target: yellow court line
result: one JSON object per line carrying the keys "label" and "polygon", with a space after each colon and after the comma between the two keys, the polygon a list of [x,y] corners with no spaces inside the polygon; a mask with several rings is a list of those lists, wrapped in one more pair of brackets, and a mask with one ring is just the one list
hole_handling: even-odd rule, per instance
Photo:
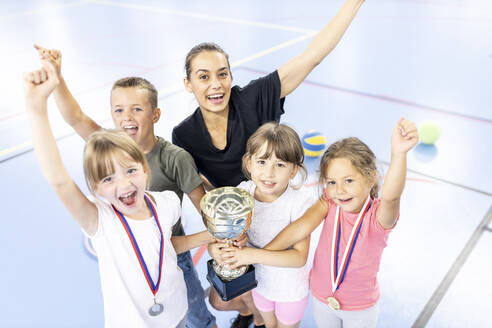
{"label": "yellow court line", "polygon": [[[158,11],[178,15],[192,17],[197,17],[210,20],[217,20],[227,22],[263,27],[280,30],[283,30],[306,33],[305,34],[274,46],[264,50],[231,63],[231,68],[233,68],[274,52],[305,40],[314,36],[318,32],[314,30],[294,28],[278,25],[238,19],[232,19],[215,16],[211,16],[199,14],[180,11],[174,11],[165,9],[161,9],[148,6],[120,3],[115,3],[110,1],[96,0],[89,0],[88,2],[138,9]],[[32,147],[32,141],[27,141],[23,143],[0,151],[0,158],[11,153],[24,148],[28,148]],[[160,97],[178,92],[184,91],[184,87],[182,83],[177,83],[159,91]]]}
{"label": "yellow court line", "polygon": [[48,14],[54,13],[53,12],[53,10],[71,7],[87,4],[91,2],[92,1],[85,0],[84,1],[80,1],[66,4],[62,5],[56,5],[46,6],[44,3],[42,8],[28,11],[17,13],[0,16],[0,20],[3,19],[7,19],[20,17],[43,13]]}
{"label": "yellow court line", "polygon": [[[237,61],[231,63],[231,68],[233,68],[251,61],[276,51],[307,39],[312,37],[316,32],[311,32],[304,35],[284,42],[257,53],[241,59]],[[184,87],[182,83],[177,83],[159,91],[160,97],[171,94],[184,91]],[[11,153],[23,148],[27,148],[32,145],[31,140],[4,150],[0,151],[0,158]]]}
{"label": "yellow court line", "polygon": [[28,148],[32,146],[32,142],[31,141],[27,141],[23,143],[22,143],[7,149],[0,151],[0,158],[6,155],[16,151],[21,150],[25,148]]}
{"label": "yellow court line", "polygon": [[[99,4],[127,8],[136,9],[169,14],[187,17],[199,18],[201,19],[253,26],[293,32],[304,33],[304,35],[290,40],[252,55],[231,63],[231,68],[232,68],[261,57],[314,36],[319,31],[309,29],[286,26],[242,19],[208,15],[192,12],[173,10],[145,5],[140,5],[131,3],[127,3],[104,0],[90,0],[91,2]],[[163,96],[179,92],[184,90],[183,83],[177,83],[159,91],[159,95]]]}
{"label": "yellow court line", "polygon": [[104,0],[89,0],[91,2],[103,5],[115,6],[127,8],[143,10],[161,13],[165,13],[180,16],[198,18],[208,20],[224,22],[236,24],[247,25],[280,30],[303,33],[317,32],[315,30],[302,28],[293,27],[256,21],[242,19],[208,15],[193,12],[174,10],[145,5],[140,5],[132,3],[128,3]]}
{"label": "yellow court line", "polygon": [[[1,157],[3,157],[17,151],[29,150],[33,148],[31,139],[22,143],[6,149],[0,151],[0,160],[1,162],[4,158]],[[70,126],[70,128],[64,129],[60,129],[56,135],[54,135],[55,139],[57,140],[60,138],[68,136],[73,134],[77,134],[76,133]],[[100,115],[97,117],[92,119],[100,124],[108,121],[107,115]]]}

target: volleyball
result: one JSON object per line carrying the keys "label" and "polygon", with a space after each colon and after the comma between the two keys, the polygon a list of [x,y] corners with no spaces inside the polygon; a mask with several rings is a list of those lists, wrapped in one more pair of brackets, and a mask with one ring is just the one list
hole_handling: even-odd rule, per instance
{"label": "volleyball", "polygon": [[305,155],[311,157],[316,157],[320,156],[323,152],[326,146],[326,140],[324,136],[318,131],[311,130],[302,136],[302,144]]}

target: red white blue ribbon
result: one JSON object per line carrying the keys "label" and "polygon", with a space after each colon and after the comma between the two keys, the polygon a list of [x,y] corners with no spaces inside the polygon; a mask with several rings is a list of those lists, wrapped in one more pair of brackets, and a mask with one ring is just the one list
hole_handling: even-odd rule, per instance
{"label": "red white blue ribbon", "polygon": [[157,283],[154,284],[144,259],[139,248],[138,244],[126,219],[122,213],[117,210],[114,206],[112,206],[116,214],[117,215],[126,231],[134,250],[136,256],[140,264],[143,273],[154,296],[154,298],[158,291],[161,279],[162,265],[164,242],[163,235],[156,211],[152,203],[148,197],[145,194],[144,197],[151,210],[160,232],[161,240],[160,244],[159,261],[159,271]]}
{"label": "red white blue ribbon", "polygon": [[370,196],[369,196],[363,206],[353,227],[343,255],[339,271],[338,269],[338,257],[341,231],[340,206],[337,207],[334,223],[332,245],[331,268],[332,291],[333,295],[340,286],[343,281],[346,272],[359,234],[360,232],[364,217],[370,207]]}

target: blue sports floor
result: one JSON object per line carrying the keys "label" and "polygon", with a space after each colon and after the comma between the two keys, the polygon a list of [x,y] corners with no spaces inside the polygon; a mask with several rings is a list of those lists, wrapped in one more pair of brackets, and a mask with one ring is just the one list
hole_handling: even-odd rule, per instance
{"label": "blue sports floor", "polygon": [[[408,179],[402,201],[401,217],[384,253],[379,278],[381,291],[379,327],[491,327],[492,285],[492,0],[367,0],[339,45],[286,100],[286,113],[281,119],[302,134],[311,129],[321,131],[330,142],[346,136],[358,136],[374,150],[384,171],[390,156],[390,132],[398,118],[403,116],[417,123],[432,119],[440,125],[442,133],[435,146],[419,145],[408,154]],[[219,1],[87,1],[65,0],[41,1],[2,1],[0,5],[0,88],[2,95],[0,106],[0,176],[3,204],[0,239],[0,327],[101,327],[103,323],[102,297],[96,262],[86,250],[82,233],[42,177],[33,153],[24,108],[21,74],[39,66],[33,43],[62,50],[63,56],[62,72],[71,90],[86,112],[107,127],[113,126],[109,114],[109,89],[116,79],[128,76],[144,76],[158,87],[163,114],[157,125],[158,134],[170,140],[171,128],[195,109],[196,103],[182,86],[184,58],[188,50],[201,41],[217,42],[229,53],[235,83],[241,85],[277,68],[304,49],[314,33],[325,25],[342,5],[342,0],[306,1],[281,0]],[[61,119],[54,104],[50,102],[51,120],[65,164],[78,184],[85,188],[81,164],[83,142]],[[189,232],[202,229],[200,218],[187,199],[183,208]],[[228,327],[234,312],[217,313],[219,327]],[[317,159],[306,160],[311,182],[315,180]],[[310,307],[300,327],[315,327]],[[204,255],[197,267],[205,285],[205,261],[209,255]],[[312,244],[316,246],[316,232]]]}

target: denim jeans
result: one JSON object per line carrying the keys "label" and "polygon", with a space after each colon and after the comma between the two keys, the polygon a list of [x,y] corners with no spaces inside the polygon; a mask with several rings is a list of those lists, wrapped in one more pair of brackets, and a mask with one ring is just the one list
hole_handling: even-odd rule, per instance
{"label": "denim jeans", "polygon": [[183,321],[180,321],[176,327],[177,328],[186,328],[186,318],[187,320],[186,314],[185,317],[181,320]]}
{"label": "denim jeans", "polygon": [[204,291],[194,266],[190,252],[188,251],[178,255],[178,265],[183,272],[187,289],[188,307],[186,327],[189,328],[205,328],[214,327],[216,321],[215,317],[211,314],[206,305],[204,297]]}

